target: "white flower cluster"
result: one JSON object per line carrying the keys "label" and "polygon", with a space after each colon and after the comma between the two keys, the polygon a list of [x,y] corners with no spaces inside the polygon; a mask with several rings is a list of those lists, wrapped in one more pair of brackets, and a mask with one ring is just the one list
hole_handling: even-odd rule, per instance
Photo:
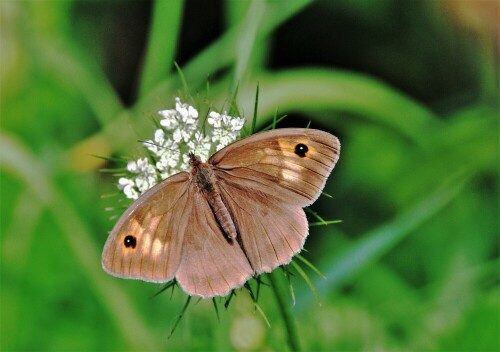
{"label": "white flower cluster", "polygon": [[243,118],[230,116],[224,111],[222,115],[212,110],[208,116],[207,122],[210,127],[205,135],[200,132],[201,128],[197,110],[192,106],[181,102],[177,96],[175,109],[158,111],[162,118],[160,122],[162,128],[155,130],[154,139],[144,142],[144,146],[150,151],[155,164],[150,164],[148,158],[141,158],[135,161],[128,161],[127,170],[131,173],[129,178],[121,177],[118,182],[118,188],[123,191],[127,198],[136,199],[143,193],[160,181],[178,172],[188,170],[189,166],[188,152],[192,152],[206,162],[210,154],[221,149],[237,139],[245,122]]}
{"label": "white flower cluster", "polygon": [[231,117],[225,111],[222,115],[213,111],[209,113],[209,117],[207,121],[210,125],[214,126],[213,134],[212,138],[212,142],[218,141],[217,148],[216,146],[217,151],[221,149],[239,137],[240,131],[244,124],[244,119]]}
{"label": "white flower cluster", "polygon": [[127,198],[137,199],[139,195],[146,191],[157,183],[157,173],[154,167],[149,163],[147,158],[140,158],[136,161],[129,161],[127,165],[127,169],[131,174],[136,175],[131,179],[121,177],[118,182],[118,188],[123,191]]}

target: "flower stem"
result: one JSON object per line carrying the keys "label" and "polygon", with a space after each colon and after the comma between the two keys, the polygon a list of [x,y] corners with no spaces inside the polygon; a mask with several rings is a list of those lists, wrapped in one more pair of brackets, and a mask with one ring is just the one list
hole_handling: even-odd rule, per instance
{"label": "flower stem", "polygon": [[276,300],[278,304],[279,310],[283,320],[285,327],[287,331],[288,343],[289,346],[292,351],[299,351],[301,350],[299,341],[299,337],[295,321],[291,311],[290,304],[286,298],[287,296],[287,290],[285,280],[283,275],[277,269],[267,275],[271,283]]}

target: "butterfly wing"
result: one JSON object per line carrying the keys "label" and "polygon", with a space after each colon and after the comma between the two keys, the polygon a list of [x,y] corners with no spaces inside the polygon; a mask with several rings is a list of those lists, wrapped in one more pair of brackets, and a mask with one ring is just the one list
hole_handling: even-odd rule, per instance
{"label": "butterfly wing", "polygon": [[302,249],[308,233],[308,225],[304,211],[300,206],[285,204],[279,200],[257,190],[252,190],[235,183],[225,181],[218,184],[223,198],[233,216],[244,251],[255,273],[269,272],[278,266],[289,263],[292,257]]}
{"label": "butterfly wing", "polygon": [[229,180],[233,183],[246,187],[250,190],[255,189],[272,196],[283,203],[297,205],[303,207],[312,204],[319,196],[331,171],[339,158],[340,144],[336,137],[324,131],[308,129],[289,128],[291,129],[280,129],[259,133],[234,143],[221,150],[211,157],[209,161],[215,168],[219,179]]}
{"label": "butterfly wing", "polygon": [[267,272],[278,266],[289,262],[294,254],[302,248],[308,231],[306,218],[302,207],[310,204],[319,196],[328,176],[338,159],[340,147],[337,138],[323,131],[304,129],[282,129],[255,135],[234,143],[218,152],[210,159],[221,195],[230,212],[239,233],[238,242],[229,240],[223,233],[206,198],[193,184],[188,173],[184,172],[170,177],[141,196],[122,216],[108,238],[103,252],[102,263],[104,270],[117,277],[140,279],[145,281],[164,282],[176,277],[180,284],[187,293],[205,297],[225,295],[232,289],[239,287],[255,273]]}
{"label": "butterfly wing", "polygon": [[109,236],[104,248],[102,258],[102,265],[105,271],[117,277],[137,279],[154,282],[165,282],[172,279],[179,265],[184,237],[192,209],[192,202],[189,197],[190,178],[188,172],[182,172],[166,179],[149,190],[127,209],[117,223]]}
{"label": "butterfly wing", "polygon": [[189,225],[185,233],[182,258],[176,276],[179,283],[188,294],[200,296],[204,298],[216,296],[225,296],[230,290],[240,287],[254,274],[243,251],[237,242],[229,240],[223,233],[206,199],[193,186],[190,190],[193,208],[188,221]]}
{"label": "butterfly wing", "polygon": [[339,158],[340,144],[336,137],[323,131],[307,129],[281,129],[257,134],[232,144],[215,154],[209,161],[213,165],[219,188],[236,224],[239,236],[246,254],[256,273],[268,272],[279,266],[290,262],[291,258],[302,249],[308,233],[307,220],[302,207],[309,205],[318,198],[332,169]]}

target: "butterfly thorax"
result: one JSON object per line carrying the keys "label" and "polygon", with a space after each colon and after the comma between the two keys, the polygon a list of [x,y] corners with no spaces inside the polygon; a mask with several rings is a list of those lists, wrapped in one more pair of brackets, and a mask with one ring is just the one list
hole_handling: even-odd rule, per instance
{"label": "butterfly thorax", "polygon": [[201,161],[200,157],[190,153],[189,156],[189,163],[191,167],[191,180],[195,185],[196,191],[202,193],[204,197],[208,202],[217,221],[228,238],[231,239],[235,238],[237,234],[236,228],[232,217],[222,198],[217,184],[217,180],[214,174],[212,165]]}
{"label": "butterfly thorax", "polygon": [[202,162],[199,156],[197,156],[190,152],[189,156],[190,158],[189,163],[191,167],[191,174],[192,180],[197,186],[200,191],[211,193],[215,191],[214,186],[214,179],[212,166],[210,164]]}

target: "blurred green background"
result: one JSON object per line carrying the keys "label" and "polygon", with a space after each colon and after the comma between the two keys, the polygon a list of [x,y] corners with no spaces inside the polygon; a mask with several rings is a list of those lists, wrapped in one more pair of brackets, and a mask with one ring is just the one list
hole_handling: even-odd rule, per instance
{"label": "blurred green background", "polygon": [[171,339],[166,339],[187,298],[179,290],[150,299],[160,285],[116,279],[102,272],[99,255],[113,222],[104,208],[117,205],[116,198],[102,199],[101,195],[115,192],[115,178],[98,170],[112,166],[93,156],[139,155],[139,139],[150,139],[154,128],[150,118],[159,110],[171,107],[183,84],[172,62],[179,62],[193,97],[205,97],[208,77],[211,99],[219,108],[238,86],[238,103],[245,117],[252,118],[256,85],[260,85],[258,128],[269,124],[276,109],[288,116],[278,127],[310,125],[336,134],[342,142],[341,158],[325,189],[333,198],[323,197],[311,208],[326,219],[342,219],[341,224],[311,227],[304,255],[326,275],[326,280],[304,267],[317,290],[321,307],[302,278],[292,278],[296,299],[294,307],[288,291],[283,299],[291,308],[303,350],[334,351],[412,350],[445,351],[499,351],[499,191],[498,186],[499,130],[498,110],[499,2],[486,0],[412,1],[297,0],[281,1],[6,1],[0,3],[1,110],[0,154],[1,186],[1,350],[23,351],[34,350],[286,350],[289,336],[271,289],[263,286],[259,302],[271,325],[270,329],[243,290],[233,299],[227,310],[220,306],[220,323],[209,299],[190,306]]}

